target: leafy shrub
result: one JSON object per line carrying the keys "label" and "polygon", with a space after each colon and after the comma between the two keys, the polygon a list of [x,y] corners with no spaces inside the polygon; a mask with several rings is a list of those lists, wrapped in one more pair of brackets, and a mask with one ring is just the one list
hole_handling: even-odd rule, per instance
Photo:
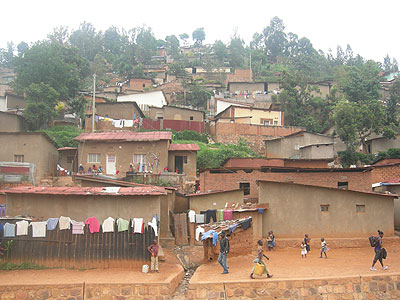
{"label": "leafy shrub", "polygon": [[54,127],[44,130],[44,131],[58,146],[59,147],[77,147],[78,143],[79,142],[72,140],[76,137],[81,134],[82,131],[76,127],[72,126],[54,126]]}

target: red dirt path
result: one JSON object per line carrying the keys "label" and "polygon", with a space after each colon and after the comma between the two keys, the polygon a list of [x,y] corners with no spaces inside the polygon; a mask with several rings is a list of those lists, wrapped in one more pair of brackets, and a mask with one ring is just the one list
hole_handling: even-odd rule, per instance
{"label": "red dirt path", "polygon": [[[378,261],[375,267],[379,270],[373,272],[369,270],[374,256],[373,248],[348,248],[332,249],[327,253],[328,259],[320,258],[319,249],[312,249],[311,253],[307,257],[302,259],[300,253],[300,249],[279,249],[270,252],[266,251],[265,254],[270,257],[270,261],[266,261],[269,272],[274,275],[273,279],[306,279],[355,276],[366,275],[396,273],[400,273],[400,240],[397,244],[386,247],[388,254],[388,258],[383,263],[389,265],[389,269],[385,271],[382,270]],[[204,264],[199,267],[189,283],[199,283],[229,281],[246,281],[250,280],[249,275],[253,266],[252,260],[255,258],[255,254],[247,256],[228,258],[229,274],[221,275],[222,268],[217,262]],[[257,280],[269,280],[264,277],[259,277],[255,276]]]}

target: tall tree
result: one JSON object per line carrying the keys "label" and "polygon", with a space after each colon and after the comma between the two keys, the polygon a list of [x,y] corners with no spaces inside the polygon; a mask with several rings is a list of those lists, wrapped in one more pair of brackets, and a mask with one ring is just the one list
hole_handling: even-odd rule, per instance
{"label": "tall tree", "polygon": [[183,33],[179,35],[179,37],[183,42],[186,47],[187,44],[187,40],[189,37],[190,36],[186,33]]}
{"label": "tall tree", "polygon": [[174,35],[170,35],[165,37],[167,51],[171,54],[174,59],[178,58],[180,53],[179,52],[180,43],[178,38]]}
{"label": "tall tree", "polygon": [[24,116],[28,125],[28,129],[33,131],[35,130],[46,129],[49,125],[50,121],[53,119],[56,114],[55,108],[57,103],[59,99],[59,93],[49,85],[42,82],[38,84],[34,83],[30,84],[28,88],[25,89],[26,95],[27,106],[24,112]]}
{"label": "tall tree", "polygon": [[0,66],[2,66],[8,68],[13,68],[14,64],[14,43],[12,42],[7,42],[7,49],[0,49]]}
{"label": "tall tree", "polygon": [[235,33],[231,38],[231,40],[229,46],[229,57],[231,64],[232,67],[242,67],[244,63],[245,51],[244,45],[244,41],[240,38],[240,36]]}
{"label": "tall tree", "polygon": [[80,54],[84,57],[90,61],[93,61],[97,53],[101,53],[103,49],[102,48],[103,42],[101,33],[97,32],[93,25],[89,23],[84,22],[80,24],[80,25],[78,30],[73,31],[70,37],[70,43],[78,49]]}
{"label": "tall tree", "polygon": [[69,44],[70,32],[68,27],[66,26],[64,26],[54,27],[52,33],[48,34],[48,39],[53,43],[58,43],[63,45],[67,45]]}
{"label": "tall tree", "polygon": [[192,36],[193,41],[194,41],[196,46],[201,46],[203,41],[205,40],[205,32],[203,27],[199,28],[197,28],[197,29],[193,31]]}
{"label": "tall tree", "polygon": [[284,32],[285,28],[283,21],[279,18],[275,16],[270,21],[270,25],[263,29],[263,36],[265,47],[265,52],[267,56],[272,62],[276,62],[278,57],[284,55],[285,50],[287,45],[286,33]]}
{"label": "tall tree", "polygon": [[143,27],[138,27],[136,31],[137,33],[136,37],[137,51],[137,58],[138,62],[145,64],[149,64],[151,60],[151,58],[155,53],[157,49],[157,40],[156,40],[150,27],[142,26]]}
{"label": "tall tree", "polygon": [[26,51],[23,57],[17,57],[15,63],[16,78],[15,83],[15,87],[19,92],[23,92],[33,83],[39,84],[43,83],[47,84],[55,90],[59,94],[60,98],[65,100],[73,98],[77,95],[81,81],[88,73],[88,63],[79,56],[76,48],[64,46],[45,41],[34,44],[30,49]]}
{"label": "tall tree", "polygon": [[26,42],[22,41],[17,45],[18,55],[19,56],[23,56],[25,52],[29,49],[29,45]]}
{"label": "tall tree", "polygon": [[389,125],[393,124],[391,125],[399,126],[398,111],[398,105],[400,105],[400,82],[399,80],[395,80],[390,90],[390,96],[386,104],[385,110],[386,116],[386,124]]}
{"label": "tall tree", "polygon": [[213,46],[214,52],[220,64],[223,64],[226,59],[228,55],[227,47],[226,46],[221,40],[216,40]]}

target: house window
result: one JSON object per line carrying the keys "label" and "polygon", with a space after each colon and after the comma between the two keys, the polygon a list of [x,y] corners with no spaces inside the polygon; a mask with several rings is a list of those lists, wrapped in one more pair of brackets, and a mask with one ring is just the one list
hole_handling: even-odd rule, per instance
{"label": "house window", "polygon": [[270,121],[268,120],[264,120],[263,123],[263,125],[270,125]]}
{"label": "house window", "polygon": [[145,88],[146,87],[145,84],[142,84],[142,87]]}
{"label": "house window", "polygon": [[338,182],[338,188],[341,189],[348,190],[348,182]]}
{"label": "house window", "polygon": [[356,205],[356,212],[358,213],[365,212],[365,205]]}
{"label": "house window", "polygon": [[323,204],[325,205],[320,205],[321,212],[328,212],[329,208],[329,204]]}
{"label": "house window", "polygon": [[136,164],[146,164],[146,155],[144,154],[134,154],[133,157],[133,162]]}
{"label": "house window", "polygon": [[98,153],[89,153],[88,156],[87,162],[90,163],[101,163],[101,155]]}
{"label": "house window", "polygon": [[157,119],[162,120],[164,118],[162,116],[160,117],[161,116],[157,117]]}
{"label": "house window", "polygon": [[75,156],[67,156],[67,163],[73,163],[74,157]]}
{"label": "house window", "polygon": [[185,164],[189,163],[188,162],[188,160],[187,156],[183,156],[184,165]]}
{"label": "house window", "polygon": [[244,190],[244,195],[249,195],[250,193],[250,183],[239,183],[239,188],[243,190]]}
{"label": "house window", "polygon": [[194,117],[192,116],[190,116],[190,120],[194,120]]}
{"label": "house window", "polygon": [[278,121],[276,120],[274,120],[274,125],[278,125]]}
{"label": "house window", "polygon": [[14,162],[24,162],[24,155],[14,155]]}
{"label": "house window", "polygon": [[294,144],[294,148],[295,150],[299,150],[300,148],[299,144]]}

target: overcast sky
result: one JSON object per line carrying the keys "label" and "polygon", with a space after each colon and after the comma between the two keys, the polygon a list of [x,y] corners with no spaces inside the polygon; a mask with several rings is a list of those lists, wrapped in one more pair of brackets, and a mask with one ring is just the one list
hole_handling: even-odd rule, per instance
{"label": "overcast sky", "polygon": [[144,24],[151,27],[157,38],[163,38],[167,35],[173,34],[178,35],[185,32],[191,35],[194,29],[204,26],[206,35],[206,43],[213,43],[217,38],[227,42],[236,28],[240,36],[248,43],[255,32],[260,32],[268,25],[271,18],[277,16],[283,20],[287,31],[309,38],[316,49],[321,49],[326,53],[330,47],[336,54],[336,46],[340,45],[345,49],[347,44],[351,45],[353,52],[374,60],[383,61],[383,57],[388,53],[391,57],[400,58],[400,43],[397,37],[397,30],[399,21],[400,1],[396,0],[377,1],[367,0],[360,1],[348,0],[325,1],[321,0],[278,0],[274,1],[264,0],[257,1],[217,0],[149,0],[145,1],[133,0],[108,1],[100,0],[71,0],[67,1],[53,0],[30,0],[8,1],[2,0],[1,5],[0,47],[5,48],[8,41],[13,41],[16,45],[22,41],[30,43],[46,38],[53,28],[62,25],[75,30],[83,20],[92,23],[96,29],[103,31],[112,25],[129,29]]}

